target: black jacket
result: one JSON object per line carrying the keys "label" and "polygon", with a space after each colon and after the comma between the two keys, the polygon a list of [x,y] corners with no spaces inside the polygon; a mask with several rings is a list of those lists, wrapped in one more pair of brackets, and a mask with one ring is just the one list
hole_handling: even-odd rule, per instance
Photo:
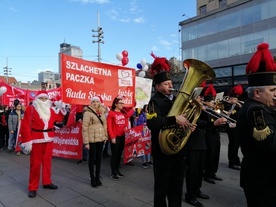
{"label": "black jacket", "polygon": [[175,116],[167,117],[167,115],[169,112],[172,106],[175,99],[172,101],[164,95],[159,92],[156,92],[156,93],[151,99],[148,105],[148,111],[150,115],[156,114],[156,117],[150,118],[152,119],[147,119],[147,125],[150,130],[151,130],[152,152],[153,157],[159,157],[176,156],[183,155],[183,149],[179,152],[177,154],[171,155],[167,155],[161,150],[158,139],[159,137],[160,130],[164,129],[173,128],[177,127]]}
{"label": "black jacket", "polygon": [[[238,134],[241,146],[241,150],[244,157],[242,162],[240,183],[242,187],[258,193],[268,193],[276,198],[276,132],[276,121],[275,110],[271,109],[264,105],[251,99],[247,99],[243,105],[239,113],[237,125]],[[260,135],[263,138],[260,140]]]}

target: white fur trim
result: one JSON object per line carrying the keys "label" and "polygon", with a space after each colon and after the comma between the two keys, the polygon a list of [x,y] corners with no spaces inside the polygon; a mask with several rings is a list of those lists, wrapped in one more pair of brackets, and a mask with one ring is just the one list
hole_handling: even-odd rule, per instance
{"label": "white fur trim", "polygon": [[37,94],[36,98],[45,97],[49,98],[48,94],[44,93],[42,93],[38,95]]}

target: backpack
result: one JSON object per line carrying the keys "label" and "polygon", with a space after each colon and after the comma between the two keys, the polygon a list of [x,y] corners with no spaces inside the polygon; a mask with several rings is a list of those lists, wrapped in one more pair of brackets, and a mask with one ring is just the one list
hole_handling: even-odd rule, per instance
{"label": "backpack", "polygon": [[5,128],[7,125],[7,123],[5,114],[3,113],[1,116],[1,126],[2,124]]}

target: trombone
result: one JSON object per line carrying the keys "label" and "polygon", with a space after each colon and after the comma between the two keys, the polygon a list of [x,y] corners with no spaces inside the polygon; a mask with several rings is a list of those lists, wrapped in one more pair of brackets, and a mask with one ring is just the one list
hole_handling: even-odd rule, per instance
{"label": "trombone", "polygon": [[232,124],[237,122],[237,121],[231,118],[225,114],[220,112],[218,112],[215,110],[208,107],[209,108],[206,108],[202,111],[206,111],[205,112],[213,117],[218,119],[219,118],[224,118],[226,119],[228,124]]}

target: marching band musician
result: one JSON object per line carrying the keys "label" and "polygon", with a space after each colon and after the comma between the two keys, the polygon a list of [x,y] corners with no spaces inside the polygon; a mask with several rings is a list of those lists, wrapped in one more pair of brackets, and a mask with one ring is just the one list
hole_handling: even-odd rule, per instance
{"label": "marching band musician", "polygon": [[274,207],[276,204],[276,118],[275,114],[276,82],[276,66],[272,55],[268,49],[269,45],[266,43],[261,43],[247,65],[246,72],[248,79],[248,87],[247,92],[248,98],[243,105],[239,113],[237,124],[238,135],[240,142],[243,157],[240,174],[240,184],[244,191],[246,198],[248,207]]}
{"label": "marching band musician", "polygon": [[[226,132],[228,136],[229,143],[228,144],[228,167],[235,170],[240,170],[240,164],[241,166],[239,155],[238,157],[239,142],[236,127],[236,123],[231,123],[226,128]],[[229,117],[235,120],[237,120],[238,116],[238,110],[239,112],[241,106],[239,103],[239,96],[243,94],[243,89],[241,85],[237,85],[231,89],[229,96],[228,104],[224,104],[224,112],[226,112]]]}
{"label": "marching band musician", "polygon": [[[187,167],[186,176],[186,189],[187,191],[185,195],[185,201],[190,204],[197,207],[203,207],[203,204],[196,199],[198,198],[205,199],[209,199],[208,195],[202,193],[200,189],[202,185],[202,182],[205,165],[207,146],[206,144],[205,131],[204,129],[210,127],[213,123],[205,121],[200,116],[197,122],[197,126],[194,132],[190,136],[185,147],[187,151],[186,156]],[[199,95],[196,100],[202,105],[201,98]]]}
{"label": "marching band musician", "polygon": [[[205,129],[205,133],[207,146],[206,159],[205,165],[204,180],[209,183],[214,184],[215,184],[215,180],[222,181],[222,178],[218,177],[216,174],[218,169],[220,154],[221,143],[220,142],[220,134],[218,128],[220,126],[222,126],[227,123],[227,119],[223,117],[222,117],[215,119],[209,114],[204,112],[206,109],[202,111],[202,119],[210,123],[210,127],[206,128]],[[205,90],[204,95],[204,101],[206,105],[203,107],[214,109],[215,105],[216,90],[214,88],[212,84],[209,84],[208,88]]]}
{"label": "marching band musician", "polygon": [[151,66],[151,70],[153,77],[156,92],[149,102],[148,107],[149,113],[147,117],[147,127],[151,130],[152,142],[152,150],[154,178],[154,206],[159,207],[164,207],[168,206],[172,207],[180,207],[182,202],[182,191],[185,171],[186,169],[186,165],[184,157],[184,148],[177,153],[172,155],[167,155],[162,151],[158,140],[160,131],[162,129],[175,128],[180,125],[186,130],[191,129],[193,132],[197,126],[190,124],[183,114],[176,116],[167,116],[173,104],[175,97],[171,92],[173,87],[169,72],[170,68],[169,62],[165,57],[160,58],[151,53],[152,57],[155,59]]}

